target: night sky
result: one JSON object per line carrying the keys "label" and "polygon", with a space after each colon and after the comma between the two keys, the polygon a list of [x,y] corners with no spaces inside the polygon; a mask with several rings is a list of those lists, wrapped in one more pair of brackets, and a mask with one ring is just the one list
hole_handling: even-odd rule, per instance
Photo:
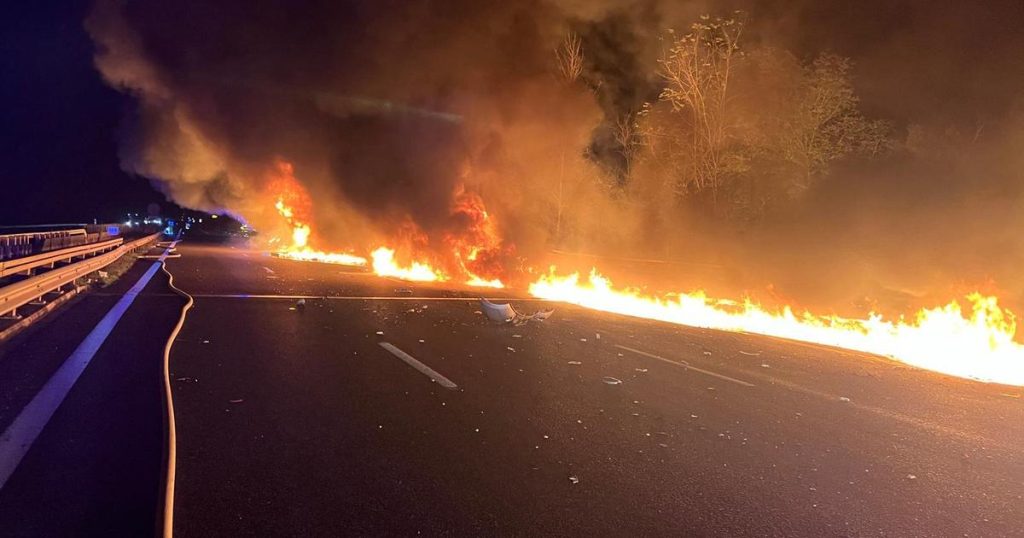
{"label": "night sky", "polygon": [[6,4],[0,27],[0,184],[0,225],[83,222],[120,220],[127,211],[144,212],[150,203],[157,203],[166,211],[174,206],[144,178],[134,177],[120,170],[118,162],[117,131],[125,107],[130,106],[130,98],[105,85],[92,64],[93,45],[81,23],[91,7],[91,0],[58,2],[11,2]]}

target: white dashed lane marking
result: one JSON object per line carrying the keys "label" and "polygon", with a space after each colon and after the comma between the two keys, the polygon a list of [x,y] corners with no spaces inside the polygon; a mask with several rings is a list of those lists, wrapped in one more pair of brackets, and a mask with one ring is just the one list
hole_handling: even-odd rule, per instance
{"label": "white dashed lane marking", "polygon": [[458,388],[456,384],[444,376],[400,349],[388,342],[380,342],[379,345],[390,353],[399,358],[446,389],[454,390]]}

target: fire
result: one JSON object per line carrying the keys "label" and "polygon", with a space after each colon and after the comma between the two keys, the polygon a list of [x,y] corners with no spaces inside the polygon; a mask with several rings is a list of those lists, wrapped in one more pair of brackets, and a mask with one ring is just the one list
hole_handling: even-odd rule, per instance
{"label": "fire", "polygon": [[486,287],[500,289],[505,287],[505,286],[500,279],[495,279],[487,280],[475,275],[470,275],[470,279],[466,283],[467,285],[477,287]]}
{"label": "fire", "polygon": [[[273,189],[279,192],[274,206],[280,216],[284,218],[291,231],[291,244],[280,249],[275,254],[280,257],[302,261],[310,261],[355,266],[364,266],[368,263],[365,258],[349,253],[331,253],[313,249],[309,245],[312,229],[309,219],[301,216],[304,212],[299,211],[298,208],[309,208],[310,202],[304,190],[294,177],[294,170],[291,164],[279,159],[270,170],[270,182]],[[274,238],[270,243],[277,243],[278,239]]]}
{"label": "fire", "polygon": [[278,199],[274,206],[280,215],[285,218],[287,222],[292,228],[292,244],[276,252],[277,256],[300,261],[310,261],[355,266],[365,266],[367,262],[366,258],[347,253],[330,253],[312,249],[308,244],[312,231],[310,225],[297,220],[293,208],[285,204],[283,197]]}
{"label": "fire", "polygon": [[[559,276],[553,267],[529,286],[531,296],[570,303],[593,309],[702,328],[754,333],[844,348],[889,357],[914,366],[966,378],[1024,386],[1024,346],[1015,341],[1016,323],[1013,313],[1000,307],[996,298],[976,293],[967,296],[965,304],[954,300],[944,306],[918,311],[913,317],[889,320],[873,312],[860,319],[795,312],[790,306],[769,310],[748,298],[741,301],[710,298],[702,291],[653,295],[636,288],[616,287],[595,269],[584,279],[577,273]],[[440,244],[434,243],[410,220],[395,239],[403,251],[420,258],[403,265],[396,258],[396,249],[381,245],[370,254],[375,275],[425,282],[446,282],[455,277],[470,286],[504,288],[501,277],[514,260],[514,247],[503,242],[494,219],[487,211],[479,196],[460,187],[453,195],[451,223]],[[309,244],[313,231],[308,214],[309,199],[295,180],[289,163],[278,163],[275,208],[291,229],[291,243],[276,254],[290,259],[365,266],[368,259],[349,253],[330,253],[312,249]]]}
{"label": "fire", "polygon": [[382,246],[370,253],[373,260],[372,268],[375,274],[381,276],[398,278],[406,280],[431,282],[448,280],[447,276],[425,263],[414,261],[407,267],[400,266],[395,260],[395,250]]}
{"label": "fire", "polygon": [[454,193],[451,214],[453,223],[458,233],[452,232],[447,234],[446,242],[451,249],[459,269],[467,276],[466,285],[479,287],[504,288],[504,284],[496,275],[503,273],[504,268],[502,263],[511,251],[511,247],[505,245],[498,230],[496,221],[486,209],[482,199],[479,195],[466,190],[464,186],[459,186]]}
{"label": "fire", "polygon": [[920,310],[910,321],[903,318],[891,321],[872,313],[862,320],[820,315],[805,312],[797,316],[789,306],[773,312],[748,299],[741,302],[709,298],[703,292],[668,294],[660,297],[646,294],[635,288],[614,288],[610,280],[593,269],[585,281],[581,281],[579,273],[559,277],[553,268],[529,286],[530,294],[541,298],[571,303],[593,309],[703,328],[754,333],[845,348],[889,357],[914,366],[961,377],[1013,385],[1024,385],[1024,346],[1014,341],[1016,326],[1014,315],[999,306],[996,298],[975,293],[968,296],[969,311],[965,312],[958,300],[937,308]]}
{"label": "fire", "polygon": [[[450,280],[446,268],[465,275],[467,285],[478,287],[503,288],[505,284],[493,274],[502,268],[498,256],[507,251],[498,233],[494,221],[486,211],[480,197],[460,187],[454,194],[452,212],[452,231],[445,235],[445,248],[450,249],[448,256],[430,256],[430,260],[441,259],[447,262],[438,267],[423,261],[413,261],[407,266],[400,265],[396,258],[396,248],[380,246],[370,254],[373,271],[376,275],[414,281],[441,282]],[[363,266],[368,264],[366,258],[346,253],[331,253],[314,250],[308,246],[312,232],[310,224],[300,216],[293,204],[308,205],[308,199],[294,177],[291,165],[281,161],[277,166],[273,186],[279,193],[274,207],[291,228],[291,244],[277,252],[278,256],[301,261],[315,261]],[[429,251],[429,238],[409,219],[398,228],[397,241],[404,252]]]}

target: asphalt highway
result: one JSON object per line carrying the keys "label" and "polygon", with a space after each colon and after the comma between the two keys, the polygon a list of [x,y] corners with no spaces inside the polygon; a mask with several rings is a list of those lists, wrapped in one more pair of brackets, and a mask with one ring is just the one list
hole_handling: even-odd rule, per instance
{"label": "asphalt highway", "polygon": [[[177,536],[1024,536],[1024,400],[1021,389],[952,378],[864,354],[758,336],[702,330],[537,301],[513,292],[406,283],[339,266],[289,261],[239,247],[183,243],[166,267],[195,301],[170,356],[177,448],[173,527]],[[161,276],[147,285],[0,493],[0,536],[147,535],[160,528],[166,443],[160,372],[163,348],[182,304]],[[5,429],[67,352],[140,272],[137,266],[122,287],[91,294],[0,352],[0,429]],[[487,321],[476,299],[482,293],[526,311],[554,307],[552,318],[516,327]]]}
{"label": "asphalt highway", "polygon": [[1024,534],[1024,404],[1019,389],[966,381],[906,367],[878,357],[750,335],[714,332],[508,297],[521,311],[554,306],[557,313],[548,321],[515,327],[487,322],[474,298],[480,291],[396,282],[335,266],[283,260],[238,248],[184,245],[169,267],[179,285],[197,300],[171,358],[178,436],[175,530],[178,536],[496,535],[509,536],[1008,536]]}

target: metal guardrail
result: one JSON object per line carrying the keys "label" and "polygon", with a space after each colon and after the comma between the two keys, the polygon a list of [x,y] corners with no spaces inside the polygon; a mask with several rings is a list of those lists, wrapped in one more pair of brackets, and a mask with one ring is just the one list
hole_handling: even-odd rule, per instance
{"label": "metal guardrail", "polygon": [[[154,234],[137,240],[122,244],[113,250],[105,253],[10,284],[0,289],[0,316],[16,313],[16,309],[33,301],[39,300],[46,294],[56,290],[112,263],[127,253],[154,242],[161,234]],[[66,253],[59,259],[67,259]],[[117,242],[124,241],[118,238]],[[73,257],[82,254],[74,254]]]}
{"label": "metal guardrail", "polygon": [[0,241],[5,240],[12,240],[24,238],[44,237],[65,235],[67,236],[86,235],[86,230],[83,228],[76,228],[76,229],[49,231],[29,232],[23,232],[7,234],[0,234]]}
{"label": "metal guardrail", "polygon": [[[46,251],[51,251],[69,247],[81,245],[90,241],[90,236],[85,228],[63,230],[34,231],[21,233],[0,234],[0,260],[12,259]],[[93,242],[100,240],[99,234],[93,234]]]}
{"label": "metal guardrail", "polygon": [[0,262],[0,278],[47,265],[53,266],[56,262],[65,261],[70,262],[73,258],[101,252],[114,249],[123,243],[122,237],[97,243],[92,243],[34,255]]}

